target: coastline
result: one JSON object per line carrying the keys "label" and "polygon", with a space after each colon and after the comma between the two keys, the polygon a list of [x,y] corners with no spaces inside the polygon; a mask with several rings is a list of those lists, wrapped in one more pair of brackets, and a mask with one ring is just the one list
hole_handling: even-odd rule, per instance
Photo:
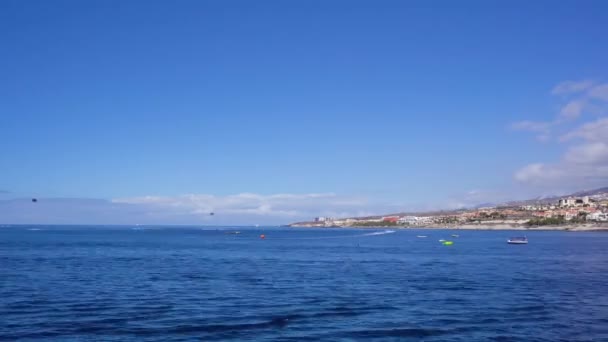
{"label": "coastline", "polygon": [[608,232],[608,224],[596,223],[590,223],[570,225],[548,226],[536,226],[532,227],[521,225],[517,225],[502,223],[494,223],[490,224],[464,224],[452,227],[430,226],[417,226],[413,227],[409,226],[350,226],[330,227],[306,225],[299,225],[295,224],[289,225],[289,227],[296,228],[338,228],[375,229],[394,229],[405,230],[409,229],[424,230],[426,229],[431,230],[486,230],[490,231],[495,230],[537,231],[572,231],[576,232],[593,231],[604,231]]}

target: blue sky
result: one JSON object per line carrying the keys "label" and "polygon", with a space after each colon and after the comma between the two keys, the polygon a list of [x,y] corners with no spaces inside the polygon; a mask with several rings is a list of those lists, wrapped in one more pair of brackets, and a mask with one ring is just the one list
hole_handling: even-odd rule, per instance
{"label": "blue sky", "polygon": [[[32,222],[117,223],[208,223],[207,210],[222,211],[221,223],[284,223],[313,215],[349,215],[411,209],[448,208],[608,185],[607,60],[608,5],[603,1],[418,2],[406,1],[4,1],[0,2],[0,40],[3,49],[0,70],[0,213],[8,223]],[[29,212],[31,196],[42,198],[38,215]]]}

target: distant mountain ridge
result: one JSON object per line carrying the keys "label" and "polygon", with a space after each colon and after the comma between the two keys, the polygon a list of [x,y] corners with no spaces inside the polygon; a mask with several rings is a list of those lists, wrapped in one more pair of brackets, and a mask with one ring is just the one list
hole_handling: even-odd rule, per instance
{"label": "distant mountain ridge", "polygon": [[495,206],[516,206],[536,204],[547,204],[554,203],[558,201],[562,198],[572,197],[595,196],[604,194],[608,196],[608,187],[603,187],[598,189],[588,190],[584,190],[573,193],[566,195],[557,196],[557,195],[544,196],[540,196],[532,199],[516,201],[509,201]]}
{"label": "distant mountain ridge", "polygon": [[[441,210],[433,211],[433,213],[454,212],[464,211],[477,209],[491,207],[511,207],[538,204],[550,204],[558,202],[561,198],[574,197],[592,196],[605,195],[608,199],[608,186],[591,190],[584,190],[565,195],[543,195],[535,198],[524,200],[516,200],[503,202],[499,203],[491,202],[482,203],[468,207],[452,210]],[[398,213],[393,215],[404,215],[408,213]],[[419,212],[417,213],[410,213],[408,214],[423,214]],[[429,214],[429,212],[424,212],[424,214]]]}
{"label": "distant mountain ridge", "polygon": [[608,187],[605,187],[601,188],[593,190],[586,190],[571,194],[570,196],[576,197],[585,196],[592,196],[602,194],[608,194]]}
{"label": "distant mountain ridge", "polygon": [[574,197],[592,196],[605,195],[608,199],[608,186],[591,190],[584,190],[565,195],[544,195],[531,199],[510,201],[499,203],[488,202],[479,204],[465,208],[450,210],[422,211],[416,212],[403,212],[386,215],[377,215],[371,216],[368,218],[380,218],[378,217],[397,215],[395,216],[412,215],[429,215],[453,212],[459,212],[490,207],[512,207],[539,204],[552,204],[558,202],[561,198]]}

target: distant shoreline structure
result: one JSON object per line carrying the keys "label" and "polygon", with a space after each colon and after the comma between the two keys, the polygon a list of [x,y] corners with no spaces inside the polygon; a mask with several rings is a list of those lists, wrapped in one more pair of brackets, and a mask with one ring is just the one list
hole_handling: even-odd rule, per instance
{"label": "distant shoreline structure", "polygon": [[608,223],[573,225],[547,226],[533,227],[523,225],[515,226],[508,224],[484,225],[465,225],[449,227],[433,226],[349,226],[332,226],[328,227],[305,225],[300,225],[296,223],[289,225],[289,227],[296,228],[342,229],[388,229],[386,228],[404,230],[466,230],[489,231],[497,231],[501,230],[508,231],[568,231],[578,232],[587,231],[608,231]]}
{"label": "distant shoreline structure", "polygon": [[388,228],[453,229],[486,230],[558,230],[571,231],[608,230],[608,187],[593,190],[578,192],[567,196],[559,197],[538,198],[530,200],[509,202],[498,205],[489,205],[466,209],[420,213],[399,213],[380,216],[355,217],[345,218],[318,217],[311,221],[297,222],[287,225],[291,227],[310,227],[325,228],[338,227],[361,228]]}

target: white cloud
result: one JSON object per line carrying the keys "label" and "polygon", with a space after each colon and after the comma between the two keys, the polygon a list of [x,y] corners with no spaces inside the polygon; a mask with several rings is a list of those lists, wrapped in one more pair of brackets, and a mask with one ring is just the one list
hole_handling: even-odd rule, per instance
{"label": "white cloud", "polygon": [[[604,117],[608,112],[608,83],[598,84],[588,80],[578,82],[570,81],[559,83],[551,93],[567,96],[569,101],[563,106],[555,119],[550,122],[523,121],[512,125],[513,128],[538,133],[537,139],[542,140],[549,137],[553,132],[571,130],[562,134],[559,140],[564,146],[564,152],[558,161],[546,163],[533,163],[523,167],[514,174],[514,179],[523,184],[553,187],[566,185],[571,189],[583,187],[604,186],[608,184],[608,117]],[[593,121],[585,123],[575,129],[568,127],[577,119],[581,118],[585,114],[589,114],[595,117]]]}
{"label": "white cloud", "polygon": [[592,88],[589,92],[589,97],[605,101],[608,101],[608,84],[602,84]]}
{"label": "white cloud", "polygon": [[13,199],[0,199],[0,217],[2,222],[28,224],[34,223],[55,224],[155,224],[180,225],[184,224],[225,225],[274,225],[285,224],[297,221],[312,220],[315,216],[346,217],[378,215],[406,210],[403,205],[369,200],[363,197],[351,196],[342,196],[330,193],[288,194],[277,194],[265,195],[250,193],[242,193],[233,195],[219,196],[207,194],[189,194],[177,196],[146,196],[108,200],[98,199],[56,198],[42,198],[34,205],[29,198]]}
{"label": "white cloud", "polygon": [[537,183],[541,180],[544,182],[549,182],[554,181],[560,179],[562,175],[560,170],[544,164],[540,163],[534,163],[526,166],[519,170],[515,174],[515,178],[517,181],[529,183]]}
{"label": "white cloud", "polygon": [[525,120],[527,121],[522,121],[513,123],[511,126],[512,129],[521,131],[540,132],[548,132],[551,125],[551,123],[547,122],[529,121]]}
{"label": "white cloud", "polygon": [[514,177],[517,181],[527,184],[542,186],[549,186],[566,185],[571,188],[586,188],[598,186],[604,186],[608,184],[608,118],[601,118],[593,122],[587,123],[575,130],[562,136],[562,141],[570,141],[576,138],[574,145],[568,146],[560,160],[555,163],[536,163],[528,165],[516,172]]}
{"label": "white cloud", "polygon": [[551,138],[550,134],[546,133],[548,134],[543,134],[537,135],[536,139],[540,142],[546,143],[547,142],[551,140]]}
{"label": "white cloud", "polygon": [[584,140],[595,142],[608,142],[608,118],[602,118],[593,122],[587,123],[583,125],[579,128],[562,136],[561,140],[564,141],[570,140],[576,138],[580,138]]}
{"label": "white cloud", "polygon": [[554,124],[550,122],[534,121],[529,121],[524,121],[516,122],[511,125],[511,129],[518,131],[525,131],[538,133],[536,137],[538,141],[542,142],[546,142],[550,140],[551,126]]}
{"label": "white cloud", "polygon": [[584,80],[582,81],[565,81],[560,83],[554,87],[551,93],[555,95],[559,95],[577,93],[582,92],[588,89],[593,86],[594,82],[590,80]]}
{"label": "white cloud", "polygon": [[572,147],[567,151],[564,157],[565,163],[575,164],[603,166],[604,164],[608,167],[608,144],[600,142],[596,142],[592,143],[588,143]]}
{"label": "white cloud", "polygon": [[332,193],[291,194],[281,194],[263,195],[251,193],[242,193],[234,195],[219,196],[204,194],[190,194],[178,196],[149,196],[115,199],[111,202],[144,205],[175,215],[197,215],[203,218],[209,217],[211,213],[224,217],[257,217],[261,220],[268,219],[282,219],[287,222],[298,219],[311,219],[315,216],[354,216],[368,209],[369,202],[365,198],[339,196]]}
{"label": "white cloud", "polygon": [[583,100],[574,100],[569,102],[560,110],[559,117],[560,120],[572,120],[577,118],[581,116],[585,107],[586,102]]}
{"label": "white cloud", "polygon": [[525,120],[517,122],[511,124],[511,128],[515,130],[532,132],[537,133],[536,139],[541,142],[548,142],[551,138],[553,131],[563,130],[564,125],[581,117],[585,114],[592,114],[598,116],[604,115],[608,113],[608,83],[600,84],[595,84],[593,81],[587,80],[581,81],[567,81],[559,84],[553,88],[552,94],[565,96],[568,100],[560,109],[558,113],[552,121],[535,121]]}

